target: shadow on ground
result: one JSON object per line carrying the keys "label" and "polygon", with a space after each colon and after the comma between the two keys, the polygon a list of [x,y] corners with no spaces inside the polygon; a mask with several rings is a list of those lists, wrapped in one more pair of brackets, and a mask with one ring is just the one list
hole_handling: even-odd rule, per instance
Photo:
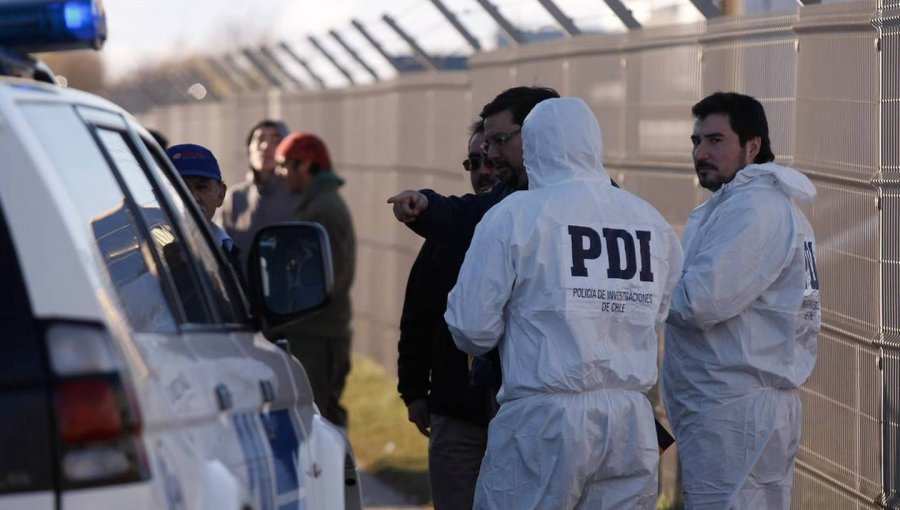
{"label": "shadow on ground", "polygon": [[431,500],[431,493],[428,473],[420,470],[406,469],[400,468],[395,465],[383,465],[380,461],[374,465],[368,467],[367,471],[380,481],[406,495],[410,503],[421,505],[430,504]]}
{"label": "shadow on ground", "polygon": [[401,485],[390,485],[367,471],[360,471],[360,478],[364,510],[434,510],[430,504],[423,504],[421,494],[417,495],[408,493],[406,487],[402,485],[408,480],[404,474],[400,480],[393,480]]}

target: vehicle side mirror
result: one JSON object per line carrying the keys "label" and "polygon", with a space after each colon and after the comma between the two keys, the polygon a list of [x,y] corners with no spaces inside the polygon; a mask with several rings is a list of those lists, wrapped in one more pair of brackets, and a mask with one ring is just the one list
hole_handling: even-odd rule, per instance
{"label": "vehicle side mirror", "polygon": [[329,238],[325,229],[317,223],[305,222],[277,223],[263,228],[256,234],[250,253],[248,267],[248,283],[254,314],[260,318],[263,334],[270,339],[277,338],[287,328],[330,303],[333,292],[333,269]]}

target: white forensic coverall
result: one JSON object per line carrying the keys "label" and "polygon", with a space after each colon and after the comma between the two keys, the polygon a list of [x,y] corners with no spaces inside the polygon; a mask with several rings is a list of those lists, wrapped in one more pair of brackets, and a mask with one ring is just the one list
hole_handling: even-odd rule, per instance
{"label": "white forensic coverall", "polygon": [[668,417],[673,426],[683,473],[683,489],[687,509],[789,509],[794,461],[801,432],[801,404],[797,389],[809,378],[816,359],[816,339],[820,324],[820,304],[812,227],[791,198],[811,202],[816,190],[808,178],[792,169],[769,163],[748,165],[689,215],[683,238],[685,261],[683,276],[674,290],[666,332],[662,384]]}
{"label": "white forensic coverall", "polygon": [[594,114],[581,99],[549,99],[538,104],[524,122],[522,132],[529,190],[512,194],[490,210],[477,227],[456,284],[450,294],[445,319],[460,350],[479,355],[499,345],[503,377],[499,413],[490,423],[487,449],[476,487],[474,509],[558,510],[573,509],[656,509],[659,452],[651,406],[644,394],[657,380],[657,330],[667,315],[669,296],[681,272],[682,252],[675,232],[654,207],[631,193],[613,187],[603,166],[601,132]]}

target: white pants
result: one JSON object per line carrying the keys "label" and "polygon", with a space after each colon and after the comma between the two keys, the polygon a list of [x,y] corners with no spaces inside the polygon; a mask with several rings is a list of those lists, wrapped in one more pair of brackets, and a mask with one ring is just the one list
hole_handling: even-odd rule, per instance
{"label": "white pants", "polygon": [[490,424],[487,451],[478,477],[474,506],[475,510],[558,510],[655,509],[658,490],[658,469],[659,455],[652,409],[645,395],[634,391],[606,390],[581,393],[537,395],[503,403],[498,414]]}
{"label": "white pants", "polygon": [[769,389],[757,391],[744,397],[696,412],[680,412],[680,423],[673,423],[682,471],[682,481],[686,510],[754,509],[789,510],[791,502],[791,493],[795,459],[801,432],[801,403],[796,390]]}

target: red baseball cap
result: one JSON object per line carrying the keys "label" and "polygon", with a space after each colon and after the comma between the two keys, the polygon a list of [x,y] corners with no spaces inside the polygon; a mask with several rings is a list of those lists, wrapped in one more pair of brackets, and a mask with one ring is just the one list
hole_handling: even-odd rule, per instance
{"label": "red baseball cap", "polygon": [[332,170],[332,165],[329,153],[326,145],[320,138],[313,134],[307,133],[294,133],[289,135],[280,142],[276,149],[276,155],[280,156],[286,159],[308,161],[317,165],[323,169]]}

